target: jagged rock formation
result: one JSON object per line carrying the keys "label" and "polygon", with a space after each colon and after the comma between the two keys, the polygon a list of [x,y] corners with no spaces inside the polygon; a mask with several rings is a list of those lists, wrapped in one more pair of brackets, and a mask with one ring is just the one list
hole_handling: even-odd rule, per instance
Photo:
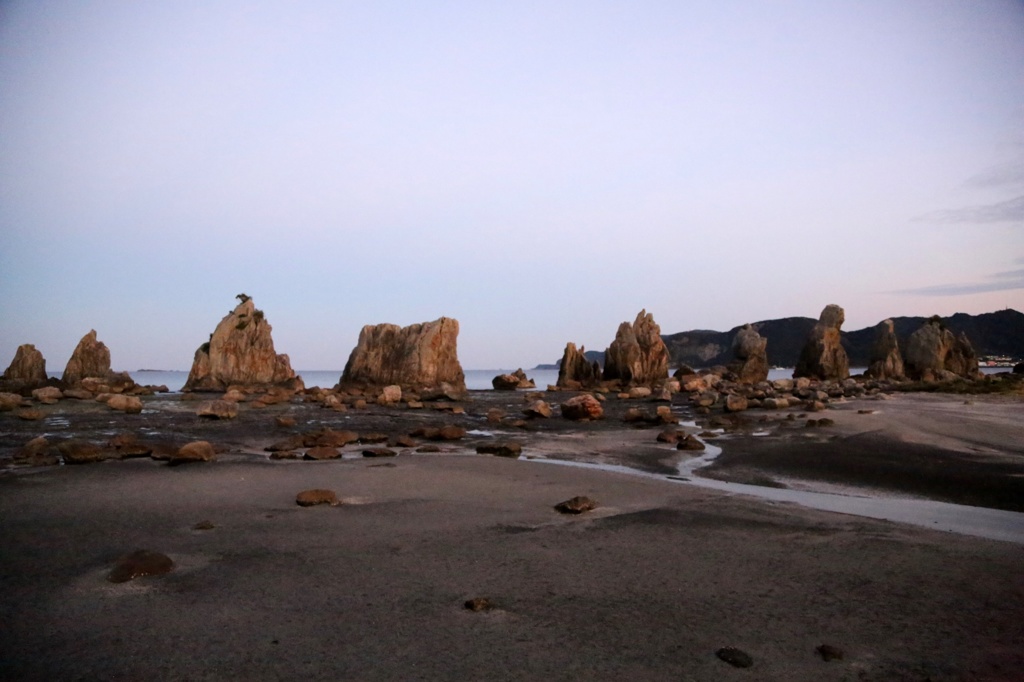
{"label": "jagged rock formation", "polygon": [[935,316],[909,337],[905,359],[906,374],[910,379],[927,381],[946,380],[956,377],[975,378],[980,374],[977,357],[970,342],[963,332],[957,337]]}
{"label": "jagged rock formation", "polygon": [[11,363],[5,371],[2,377],[4,384],[14,386],[29,388],[38,387],[46,384],[48,378],[46,373],[44,356],[31,344],[24,344],[19,346]]}
{"label": "jagged rock formation", "polygon": [[598,362],[591,363],[586,359],[584,346],[577,349],[574,343],[569,342],[566,346],[559,368],[557,386],[565,388],[577,388],[591,386],[601,381],[602,375],[601,368]]}
{"label": "jagged rock formation", "polygon": [[62,377],[62,382],[70,386],[80,384],[83,379],[89,377],[105,377],[111,373],[110,364],[110,353],[105,344],[97,340],[96,330],[91,330],[79,342],[67,364]]}
{"label": "jagged rock formation", "polygon": [[642,309],[631,326],[627,321],[620,324],[615,339],[605,352],[605,361],[603,375],[604,380],[617,380],[626,385],[654,385],[668,379],[668,351],[661,337],[660,328],[654,321],[653,315]]}
{"label": "jagged rock formation", "polygon": [[207,343],[202,344],[196,351],[193,364],[183,390],[188,391],[225,391],[231,385],[249,386],[253,387],[280,384],[296,379],[287,354],[276,354],[271,334],[273,328],[265,319],[262,311],[256,309],[251,298],[243,294],[239,296],[240,302],[235,309],[221,320]]}
{"label": "jagged rock formation", "polygon": [[840,329],[845,319],[845,312],[839,305],[831,304],[824,308],[817,323],[812,330],[802,352],[794,372],[794,377],[805,377],[823,380],[842,380],[849,377],[849,364],[846,352],[841,343]]}
{"label": "jagged rock formation", "polygon": [[402,327],[392,324],[366,325],[361,331],[357,345],[350,354],[339,385],[353,385],[374,386],[398,385],[419,390],[441,390],[447,393],[462,394],[466,391],[464,374],[457,355],[458,320],[442,317],[434,321]]}
{"label": "jagged rock formation", "polygon": [[737,375],[737,381],[744,383],[755,383],[767,380],[769,368],[767,357],[767,339],[763,338],[752,325],[748,324],[738,332],[733,341],[733,353],[736,361],[729,365],[730,371]]}
{"label": "jagged rock formation", "polygon": [[872,347],[869,366],[865,373],[869,377],[877,379],[899,379],[905,376],[904,364],[895,330],[895,322],[891,319],[886,319],[877,326],[876,338]]}
{"label": "jagged rock formation", "polygon": [[495,376],[492,380],[492,387],[496,390],[506,390],[527,389],[536,388],[534,380],[528,378],[521,367],[514,372]]}

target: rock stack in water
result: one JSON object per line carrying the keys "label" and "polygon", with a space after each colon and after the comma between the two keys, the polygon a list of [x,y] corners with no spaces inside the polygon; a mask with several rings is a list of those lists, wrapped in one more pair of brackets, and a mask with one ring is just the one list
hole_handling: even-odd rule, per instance
{"label": "rock stack in water", "polygon": [[2,376],[2,382],[4,386],[14,390],[37,388],[46,385],[48,377],[46,373],[44,356],[31,344],[24,344],[19,346],[12,361]]}
{"label": "rock stack in water", "polygon": [[794,378],[804,377],[821,380],[843,380],[849,377],[849,364],[847,354],[841,343],[840,329],[845,319],[845,312],[839,305],[831,304],[824,308],[817,323],[812,330],[801,354],[794,372]]}
{"label": "rock stack in water", "polygon": [[869,366],[865,372],[866,376],[876,379],[901,379],[905,377],[904,362],[900,352],[893,319],[886,319],[877,326],[876,336],[872,347]]}
{"label": "rock stack in water", "polygon": [[466,393],[465,378],[457,353],[458,320],[443,317],[434,321],[402,327],[392,324],[367,325],[361,330],[357,346],[352,350],[340,381],[339,386],[380,386],[397,385],[423,392],[440,391],[451,398]]}
{"label": "rock stack in water", "polygon": [[977,378],[980,374],[977,357],[969,340],[962,332],[958,337],[946,328],[939,317],[935,316],[919,329],[912,334],[908,340],[905,358],[906,375],[911,379],[926,381],[943,381],[958,378]]}
{"label": "rock stack in water", "polygon": [[559,367],[559,373],[556,386],[563,388],[575,389],[592,386],[600,382],[602,377],[601,365],[596,361],[590,363],[585,356],[585,348],[581,346],[578,350],[574,343],[570,342],[566,346]]}
{"label": "rock stack in water", "polygon": [[604,380],[616,380],[625,385],[653,386],[665,381],[668,377],[668,351],[661,337],[660,328],[654,321],[653,315],[642,309],[631,326],[627,321],[620,324],[615,339],[606,350],[603,376]]}
{"label": "rock stack in water", "polygon": [[732,348],[735,360],[728,368],[737,376],[737,381],[744,383],[756,383],[767,380],[769,368],[766,351],[767,339],[762,337],[752,325],[748,324],[739,331],[734,339]]}
{"label": "rock stack in water", "polygon": [[135,388],[135,383],[126,372],[115,373],[111,371],[111,360],[110,351],[104,343],[98,340],[96,330],[90,330],[79,342],[67,364],[60,382],[68,388],[85,387],[94,392],[123,392]]}
{"label": "rock stack in water", "polygon": [[251,298],[241,293],[237,307],[221,320],[207,343],[202,344],[196,351],[193,364],[183,391],[224,391],[231,385],[261,387],[289,382],[296,379],[287,354],[276,354],[271,334],[273,328],[265,319],[262,311],[255,308]]}

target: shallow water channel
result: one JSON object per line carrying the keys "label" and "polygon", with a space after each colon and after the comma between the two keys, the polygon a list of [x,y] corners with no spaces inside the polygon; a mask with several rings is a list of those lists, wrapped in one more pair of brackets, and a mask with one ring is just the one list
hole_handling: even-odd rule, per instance
{"label": "shallow water channel", "polygon": [[703,456],[686,459],[680,463],[678,475],[667,476],[640,471],[626,466],[552,459],[536,458],[530,461],[603,470],[674,481],[684,485],[690,485],[780,502],[792,503],[810,508],[913,525],[931,529],[1015,543],[1024,545],[1024,513],[955,504],[937,501],[883,496],[830,493],[769,487],[727,482],[701,477],[696,471],[712,462],[721,452],[721,448],[707,443]]}

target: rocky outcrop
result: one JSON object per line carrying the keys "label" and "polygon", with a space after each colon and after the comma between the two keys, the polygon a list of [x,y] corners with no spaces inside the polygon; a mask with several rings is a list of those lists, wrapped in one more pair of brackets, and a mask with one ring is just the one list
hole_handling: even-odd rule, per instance
{"label": "rocky outcrop", "polygon": [[963,333],[956,337],[936,316],[912,334],[908,340],[905,359],[906,374],[910,379],[928,381],[945,380],[956,377],[975,378],[980,375],[977,358],[970,342]]}
{"label": "rocky outcrop", "polygon": [[492,387],[496,390],[504,390],[531,389],[536,387],[534,381],[528,378],[521,367],[512,373],[502,374],[495,376],[492,380]]}
{"label": "rocky outcrop", "polygon": [[876,379],[900,379],[905,377],[904,363],[900,351],[894,322],[891,318],[879,323],[871,353],[869,366],[865,373],[869,377]]}
{"label": "rocky outcrop", "polygon": [[844,310],[838,305],[830,304],[822,311],[818,323],[814,326],[804,347],[794,372],[794,377],[805,377],[823,380],[842,380],[849,377],[849,364],[846,352],[841,343],[840,330],[845,318]]}
{"label": "rocky outcrop", "polygon": [[604,380],[615,380],[628,385],[654,385],[668,379],[668,351],[661,337],[660,328],[654,321],[653,315],[642,309],[631,326],[627,321],[620,324],[615,339],[605,352],[605,362],[603,376]]}
{"label": "rocky outcrop", "polygon": [[183,391],[226,391],[229,386],[258,387],[293,382],[297,379],[287,355],[276,353],[271,335],[272,327],[265,319],[262,311],[255,308],[252,299],[242,294],[236,308],[221,320],[207,343],[202,344],[196,351],[193,364]]}
{"label": "rocky outcrop", "polygon": [[44,357],[31,343],[19,346],[11,363],[5,371],[2,378],[5,385],[22,388],[34,388],[39,387],[47,383],[47,377]]}
{"label": "rocky outcrop", "polygon": [[102,378],[111,374],[110,363],[110,353],[106,345],[97,339],[97,334],[95,330],[90,330],[79,342],[67,364],[62,377],[62,382],[68,386],[80,385],[84,378]]}
{"label": "rocky outcrop", "polygon": [[392,324],[367,325],[361,330],[357,346],[352,350],[338,386],[375,386],[398,385],[416,390],[421,393],[439,390],[450,395],[465,394],[465,377],[457,355],[458,320],[441,316],[438,320],[402,327]]}
{"label": "rocky outcrop", "polygon": [[563,418],[575,421],[595,420],[603,418],[603,409],[600,402],[590,394],[583,394],[570,399],[560,405]]}
{"label": "rocky outcrop", "polygon": [[559,368],[557,386],[564,388],[576,388],[592,386],[601,381],[602,375],[601,367],[596,361],[591,363],[586,359],[584,346],[577,349],[575,343],[569,342],[566,346]]}
{"label": "rocky outcrop", "polygon": [[733,353],[736,360],[728,367],[737,377],[737,381],[744,383],[755,383],[767,380],[769,368],[767,357],[767,339],[763,338],[752,325],[748,324],[738,332],[733,341]]}

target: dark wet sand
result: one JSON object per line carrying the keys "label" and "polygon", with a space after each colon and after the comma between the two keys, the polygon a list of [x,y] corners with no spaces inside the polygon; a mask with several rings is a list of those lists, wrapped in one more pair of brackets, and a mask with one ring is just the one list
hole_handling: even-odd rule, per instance
{"label": "dark wet sand", "polygon": [[806,418],[792,422],[774,421],[769,425],[770,437],[736,436],[718,442],[724,452],[701,474],[712,478],[763,485],[792,485],[795,478],[805,487],[814,488],[816,482],[853,486],[962,504],[1024,512],[1024,400],[993,397],[980,397],[966,404],[962,397],[927,394],[899,395],[888,401],[853,401],[824,412],[805,415],[807,419],[830,418],[837,423],[832,427],[806,428]]}

